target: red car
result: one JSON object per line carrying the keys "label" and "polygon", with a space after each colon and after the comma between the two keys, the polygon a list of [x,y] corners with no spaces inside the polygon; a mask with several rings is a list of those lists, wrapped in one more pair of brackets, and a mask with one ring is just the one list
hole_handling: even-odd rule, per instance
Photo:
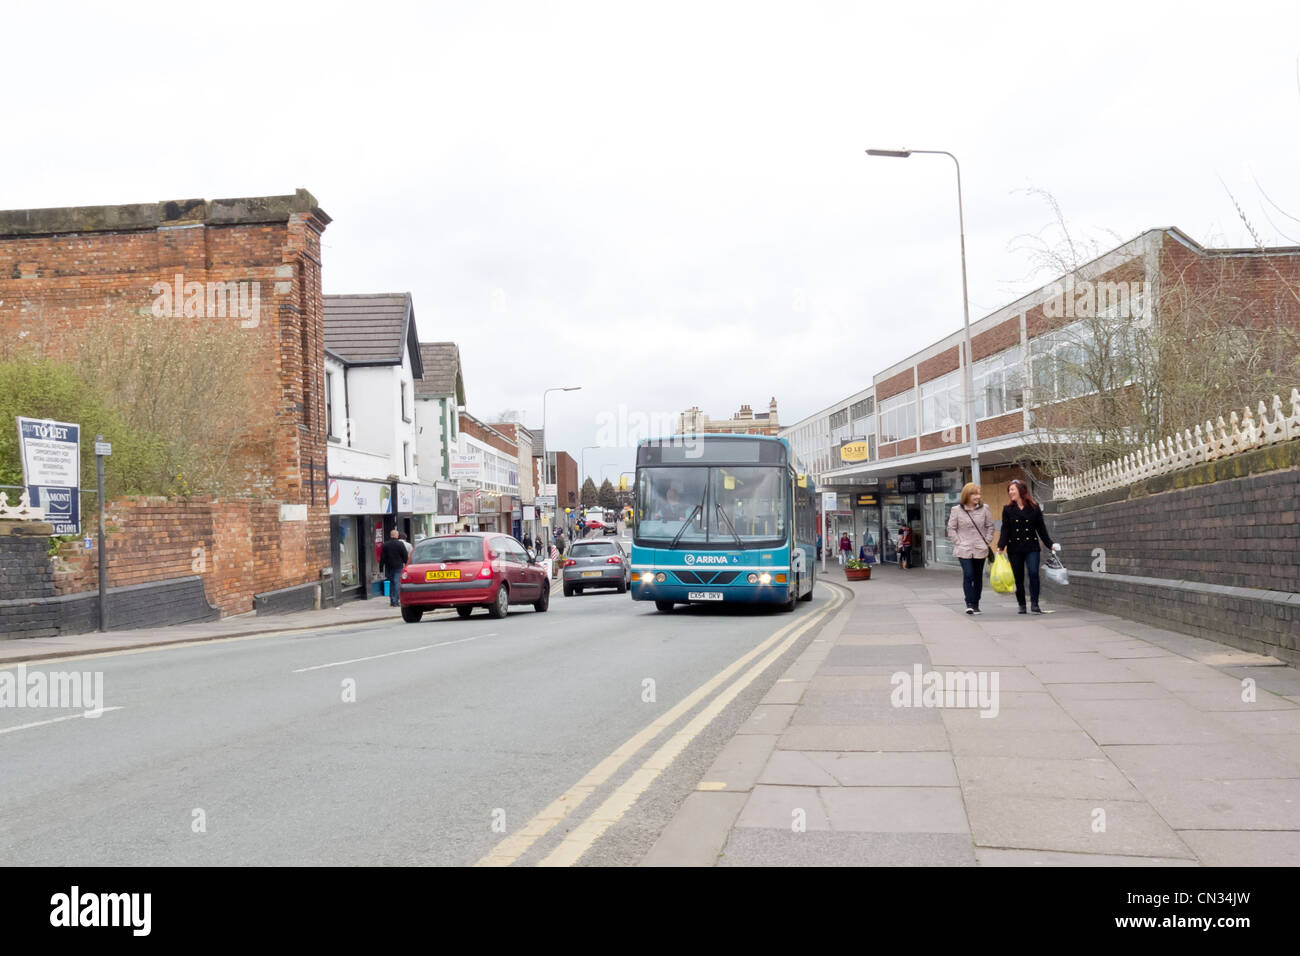
{"label": "red car", "polygon": [[475,607],[486,608],[492,617],[504,618],[510,605],[531,604],[538,612],[545,612],[549,607],[550,583],[543,568],[532,553],[511,537],[497,533],[463,533],[426,538],[415,545],[409,562],[402,571],[399,595],[403,618],[408,624],[420,621],[424,611],[439,607],[454,606],[462,618],[470,617]]}

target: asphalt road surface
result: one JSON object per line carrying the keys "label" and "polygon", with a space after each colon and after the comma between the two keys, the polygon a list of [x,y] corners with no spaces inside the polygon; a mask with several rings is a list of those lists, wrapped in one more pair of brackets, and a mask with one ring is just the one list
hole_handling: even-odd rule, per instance
{"label": "asphalt road surface", "polygon": [[[0,708],[0,859],[11,865],[385,865],[469,865],[496,851],[497,862],[532,864],[546,859],[670,735],[710,702],[710,691],[659,734],[648,728],[731,664],[780,632],[805,631],[788,651],[742,690],[614,824],[573,851],[566,863],[635,863],[740,721],[821,625],[833,589],[820,584],[815,599],[792,614],[764,609],[717,607],[682,609],[668,615],[607,590],[564,599],[556,590],[548,613],[514,608],[506,619],[428,615],[420,624],[389,623],[260,637],[30,665],[27,672],[102,672],[104,713],[92,719],[72,710]],[[604,766],[594,793],[565,819],[524,840],[526,825],[594,769]],[[620,761],[610,756],[640,732],[645,743]]]}

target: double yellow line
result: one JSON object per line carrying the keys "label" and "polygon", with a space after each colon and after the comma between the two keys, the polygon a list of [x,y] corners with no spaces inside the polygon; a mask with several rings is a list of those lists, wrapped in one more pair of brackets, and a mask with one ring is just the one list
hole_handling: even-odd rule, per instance
{"label": "double yellow line", "polygon": [[834,588],[829,602],[810,617],[787,624],[750,651],[741,656],[607,756],[572,787],[535,816],[522,829],[502,840],[494,849],[478,861],[475,866],[507,866],[515,863],[539,841],[556,829],[643,748],[758,657],[762,657],[717,696],[698,715],[675,733],[597,808],[567,834],[559,845],[539,863],[544,866],[573,865],[635,802],[697,735],[764,671],[809,630],[822,621],[847,599],[842,588]]}

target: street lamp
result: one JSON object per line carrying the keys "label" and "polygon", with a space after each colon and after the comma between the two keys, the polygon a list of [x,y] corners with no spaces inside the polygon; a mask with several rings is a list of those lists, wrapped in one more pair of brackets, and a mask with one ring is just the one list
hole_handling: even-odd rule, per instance
{"label": "street lamp", "polygon": [[[543,397],[543,458],[545,465],[548,461],[546,442],[547,437],[546,433],[547,429],[546,408],[547,395],[553,391],[571,391],[580,390],[582,386],[575,386],[573,387],[553,387],[544,390]],[[549,468],[544,468],[547,478],[547,483],[553,483],[555,479],[553,474]]]}
{"label": "street lamp", "polygon": [[972,373],[973,355],[971,341],[967,287],[967,276],[964,237],[964,217],[962,205],[960,166],[956,156],[949,152],[940,150],[905,149],[900,150],[866,149],[868,156],[899,158],[909,158],[913,153],[945,155],[952,159],[956,167],[961,253],[964,320],[966,351],[965,376],[967,421],[970,437],[970,452],[973,484],[979,485],[980,481],[979,461],[977,444]]}

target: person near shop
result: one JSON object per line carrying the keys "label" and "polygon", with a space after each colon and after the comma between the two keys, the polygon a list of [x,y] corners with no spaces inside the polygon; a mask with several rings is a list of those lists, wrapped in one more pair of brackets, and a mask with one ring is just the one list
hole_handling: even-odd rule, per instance
{"label": "person near shop", "polygon": [[851,541],[846,531],[841,536],[839,544],[839,562],[842,566],[846,565],[851,555],[852,549]]}
{"label": "person near shop", "polygon": [[1015,478],[1008,486],[1009,503],[1003,508],[1001,529],[996,549],[1007,556],[1012,566],[1016,585],[1016,595],[1020,614],[1026,614],[1025,580],[1028,576],[1030,609],[1034,613],[1042,613],[1039,603],[1040,587],[1040,539],[1054,552],[1060,552],[1060,545],[1053,542],[1046,528],[1042,511],[1030,494],[1026,482]]}
{"label": "person near shop", "polygon": [[909,525],[902,525],[899,530],[898,537],[898,554],[900,567],[905,570],[910,569],[912,541],[912,531]]}
{"label": "person near shop", "polygon": [[394,529],[390,533],[390,537],[381,550],[380,569],[389,582],[390,605],[394,607],[400,606],[399,593],[401,573],[408,560],[408,554],[405,543],[400,539],[398,530]]}
{"label": "person near shop", "polygon": [[820,531],[817,536],[816,545],[816,552],[817,560],[821,560],[823,543]]}
{"label": "person near shop", "polygon": [[996,532],[990,509],[983,503],[980,486],[968,482],[962,489],[960,503],[952,507],[947,526],[947,535],[953,544],[953,554],[960,562],[963,573],[963,589],[967,615],[982,614],[979,606],[982,593],[984,564],[989,555],[992,541]]}

